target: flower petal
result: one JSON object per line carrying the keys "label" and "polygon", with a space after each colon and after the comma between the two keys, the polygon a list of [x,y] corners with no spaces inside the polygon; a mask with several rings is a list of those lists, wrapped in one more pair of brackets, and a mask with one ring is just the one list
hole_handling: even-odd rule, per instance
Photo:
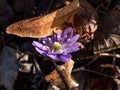
{"label": "flower petal", "polygon": [[49,42],[48,38],[49,37],[45,38],[41,38],[40,41],[40,42],[45,45],[49,44],[48,40]]}
{"label": "flower petal", "polygon": [[56,60],[60,60],[59,59],[57,55],[58,54],[47,54],[48,57],[53,58],[51,59],[58,61]]}
{"label": "flower petal", "polygon": [[62,39],[63,35],[61,31],[60,33],[57,33],[57,42],[61,43],[63,39],[63,37]]}
{"label": "flower petal", "polygon": [[62,54],[64,52],[61,48],[60,50],[54,51],[52,51],[52,54]]}
{"label": "flower petal", "polygon": [[79,50],[80,43],[79,45],[79,43],[75,43],[73,44],[69,44],[62,47],[63,52],[67,53],[71,53]]}
{"label": "flower petal", "polygon": [[44,45],[39,42],[33,41],[32,45],[35,47],[36,47],[44,51],[50,51],[50,48],[48,46]]}
{"label": "flower petal", "polygon": [[73,33],[73,28],[70,27],[70,28],[65,29],[64,33],[64,37],[66,34],[68,37],[72,37]]}
{"label": "flower petal", "polygon": [[38,48],[39,47],[35,47],[36,51],[41,54],[41,55],[46,56],[47,52]]}
{"label": "flower petal", "polygon": [[35,48],[36,47],[42,48],[43,46],[44,45],[36,41],[33,41],[32,44]]}
{"label": "flower petal", "polygon": [[72,28],[68,28],[64,31],[63,36],[63,43],[67,42],[67,40],[72,38],[73,33],[73,29]]}
{"label": "flower petal", "polygon": [[[73,33],[73,29],[72,28],[68,28],[63,32],[65,33],[59,32],[61,33],[54,34],[51,36],[39,39],[39,42],[35,41],[33,41],[32,45],[35,47],[36,51],[43,55],[44,56],[46,56],[52,58],[53,60],[65,62],[69,61],[72,57],[70,53],[69,55],[69,53],[79,50],[79,46],[81,45],[75,42],[79,39],[79,35],[76,35],[72,37]],[[61,48],[58,50],[54,50],[53,45],[55,44],[54,42],[60,43]]]}
{"label": "flower petal", "polygon": [[70,39],[71,40],[66,43],[74,43],[79,39],[80,35],[78,34],[74,36]]}
{"label": "flower petal", "polygon": [[52,39],[50,38],[52,37],[44,37],[46,38],[41,38],[40,41],[41,43],[48,46],[48,47],[52,47],[51,46],[53,43]]}
{"label": "flower petal", "polygon": [[67,62],[68,61],[72,58],[71,54],[62,54],[59,56],[59,60],[63,62]]}
{"label": "flower petal", "polygon": [[53,42],[57,42],[57,34],[53,34],[52,36],[52,40]]}

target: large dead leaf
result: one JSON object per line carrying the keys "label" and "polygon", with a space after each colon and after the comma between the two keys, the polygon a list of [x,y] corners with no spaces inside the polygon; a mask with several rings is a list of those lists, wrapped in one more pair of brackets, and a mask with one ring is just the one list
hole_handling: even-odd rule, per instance
{"label": "large dead leaf", "polygon": [[[66,85],[65,87],[65,83],[69,89],[72,88],[79,86],[78,85],[71,77],[71,73],[74,63],[71,59],[69,62],[67,62],[64,64],[60,66],[58,66],[59,69],[62,75],[62,76],[59,74],[57,70],[55,70],[45,77],[46,81],[51,83],[52,84],[60,88],[61,89],[65,89]],[[64,79],[64,84],[63,82]]]}
{"label": "large dead leaf", "polygon": [[97,54],[103,52],[105,52],[119,48],[120,48],[120,10],[118,9],[113,11],[108,15],[107,15],[104,17],[103,17],[98,26],[98,30],[95,32],[94,45],[94,53]]}
{"label": "large dead leaf", "polygon": [[60,9],[56,10],[56,11],[42,17],[38,17],[32,18],[17,22],[11,25],[7,28],[7,32],[8,34],[12,34],[17,35],[23,37],[29,37],[38,38],[47,36],[52,34],[54,32],[52,31],[57,32],[62,30],[60,29],[62,26],[64,22],[68,21],[68,19],[76,12],[76,8],[77,10],[79,6],[79,0],[73,0],[75,1],[71,2],[72,3]]}
{"label": "large dead leaf", "polygon": [[13,49],[9,47],[4,47],[0,55],[0,85],[6,86],[4,87],[8,90],[13,90],[13,87],[14,81],[16,78],[18,71],[18,65],[16,59],[16,50]]}
{"label": "large dead leaf", "polygon": [[73,22],[75,29],[74,33],[80,34],[80,39],[78,39],[82,42],[89,42],[91,38],[92,39],[93,38],[93,34],[96,30],[97,28],[97,24],[96,19],[98,15],[97,14],[95,10],[90,4],[87,0],[80,0],[81,6],[80,10],[74,15],[74,19],[72,20],[75,22]]}

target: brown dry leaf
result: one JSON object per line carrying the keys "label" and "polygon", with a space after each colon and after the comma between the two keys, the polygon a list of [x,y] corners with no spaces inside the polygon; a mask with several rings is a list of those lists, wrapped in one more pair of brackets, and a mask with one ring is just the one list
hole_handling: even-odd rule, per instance
{"label": "brown dry leaf", "polygon": [[18,64],[16,60],[16,53],[17,51],[9,47],[4,47],[1,53],[0,54],[0,85],[6,86],[4,87],[8,90],[13,90],[13,85],[15,80],[17,76],[18,70]]}
{"label": "brown dry leaf", "polygon": [[48,85],[47,90],[60,90],[60,88],[59,88],[54,85]]}
{"label": "brown dry leaf", "polygon": [[73,0],[75,1],[71,2],[72,3],[60,9],[56,10],[56,11],[42,17],[39,16],[39,17],[32,18],[20,21],[12,24],[13,25],[8,26],[7,31],[8,34],[12,34],[22,37],[27,37],[38,38],[47,36],[52,34],[54,32],[52,31],[57,32],[61,31],[61,29],[60,29],[65,21],[67,21],[73,14],[74,16],[74,12],[75,14],[79,6],[79,0]]}
{"label": "brown dry leaf", "polygon": [[55,70],[45,77],[46,81],[47,81],[56,86],[60,88],[61,89],[65,89],[65,86],[62,80],[63,78],[65,80],[67,85],[68,85],[69,88],[77,87],[78,85],[71,77],[71,72],[74,64],[73,60],[69,60],[71,61],[67,62],[64,64],[60,66],[58,66],[59,69],[63,77],[60,77],[60,76],[56,70]]}
{"label": "brown dry leaf", "polygon": [[118,90],[120,90],[120,80],[116,78],[113,80],[116,82]]}
{"label": "brown dry leaf", "polygon": [[74,24],[73,22],[75,29],[74,33],[76,33],[80,34],[81,40],[85,40],[88,41],[88,39],[92,39],[93,38],[93,34],[96,30],[97,29],[97,25],[95,24],[97,24],[96,19],[98,15],[97,14],[94,8],[89,4],[87,0],[80,0],[81,6],[80,10],[74,15]]}
{"label": "brown dry leaf", "polygon": [[106,52],[120,48],[120,9],[114,9],[116,10],[112,10],[110,14],[103,17],[99,23],[98,25],[98,29],[95,33],[94,44],[94,54],[98,54],[101,53]]}

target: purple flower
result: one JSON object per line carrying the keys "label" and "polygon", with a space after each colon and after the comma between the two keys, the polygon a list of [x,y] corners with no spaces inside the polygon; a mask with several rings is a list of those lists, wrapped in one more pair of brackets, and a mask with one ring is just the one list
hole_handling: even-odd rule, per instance
{"label": "purple flower", "polygon": [[78,40],[79,36],[79,35],[72,36],[73,34],[73,29],[71,28],[67,28],[64,32],[64,33],[61,32],[48,37],[40,38],[39,41],[33,41],[32,45],[33,45],[38,52],[44,56],[46,56],[52,58],[54,60],[59,61],[66,62],[72,58],[70,53],[80,50],[79,49],[80,44],[76,42]]}

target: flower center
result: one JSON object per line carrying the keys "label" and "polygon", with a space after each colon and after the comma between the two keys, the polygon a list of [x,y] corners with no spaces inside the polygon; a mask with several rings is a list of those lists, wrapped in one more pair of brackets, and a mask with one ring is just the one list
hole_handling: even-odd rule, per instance
{"label": "flower center", "polygon": [[58,42],[54,42],[53,47],[53,48],[55,51],[61,49],[61,44]]}

